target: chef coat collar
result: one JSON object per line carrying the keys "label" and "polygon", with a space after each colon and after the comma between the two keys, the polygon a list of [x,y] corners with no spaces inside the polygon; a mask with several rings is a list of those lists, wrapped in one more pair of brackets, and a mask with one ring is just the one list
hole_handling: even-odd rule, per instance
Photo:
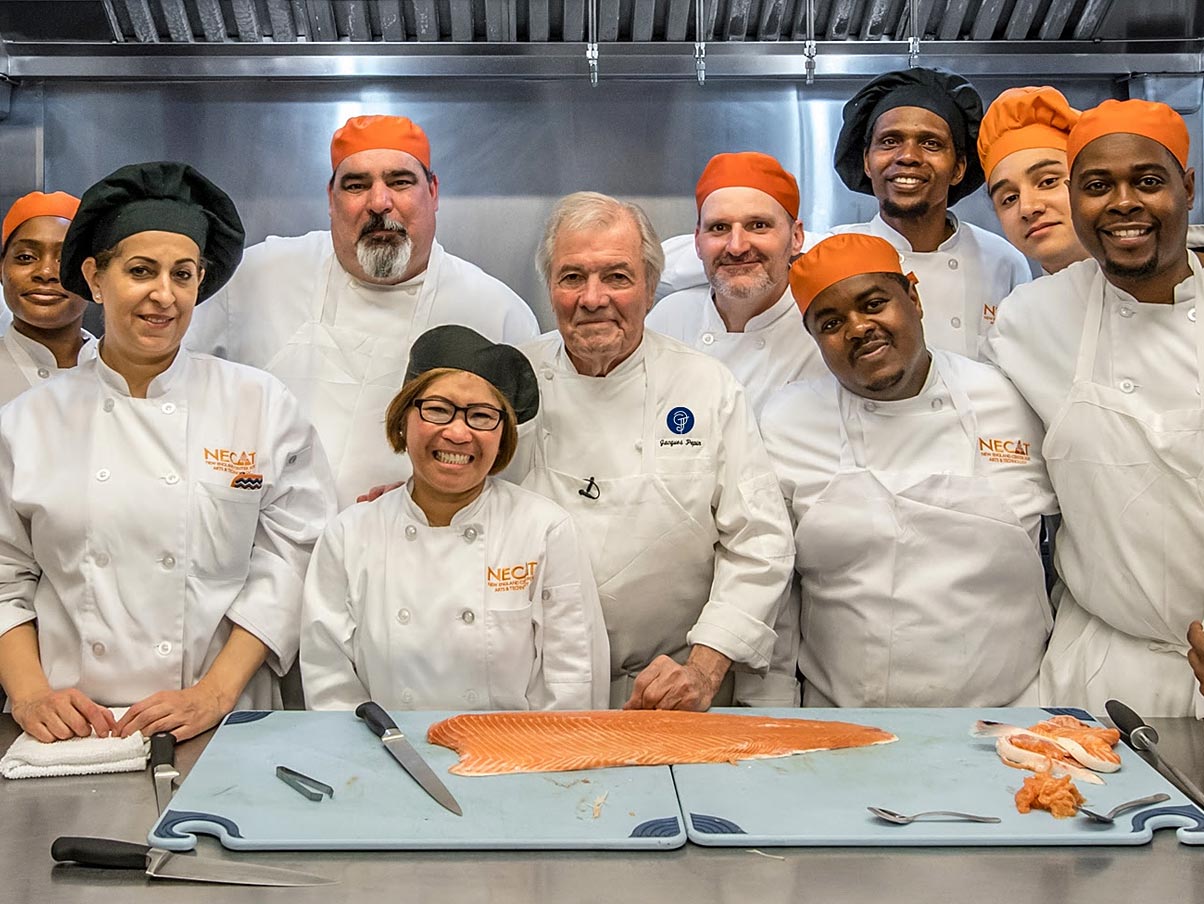
{"label": "chef coat collar", "polygon": [[[925,382],[917,395],[911,398],[891,401],[873,400],[851,394],[855,396],[864,415],[892,417],[930,414],[953,410],[950,394],[939,374],[935,358],[936,352],[929,348],[930,360],[928,373]],[[867,409],[865,402],[873,402],[873,409]]]}
{"label": "chef coat collar", "polygon": [[[907,238],[888,224],[879,213],[870,222],[870,233],[888,241],[898,250],[903,253],[919,254],[932,252],[916,252]],[[939,245],[936,251],[953,254],[960,243],[960,222],[955,214],[951,211],[947,211],[946,216],[953,228],[952,235]]]}
{"label": "chef coat collar", "polygon": [[[588,377],[592,379],[621,379],[636,372],[642,368],[646,355],[646,331],[644,336],[641,340],[640,344],[632,354],[603,378]],[[560,371],[581,376],[569,356],[565,347],[563,337],[558,335],[558,346],[554,360],[555,365]]]}
{"label": "chef coat collar", "polygon": [[[152,380],[147,389],[146,398],[151,399],[166,396],[174,390],[186,385],[189,353],[182,347],[177,350],[175,357],[169,366]],[[100,356],[98,347],[96,358],[97,373],[102,383],[119,395],[130,397],[131,393],[124,377],[106,364]]]}
{"label": "chef coat collar", "polygon": [[[17,331],[11,321],[0,328],[0,337],[6,343],[18,346],[32,360],[35,365],[53,370],[59,370],[57,360],[52,352],[45,346],[33,339]],[[88,353],[90,348],[94,348],[97,339],[86,330],[80,329],[84,340],[77,360],[77,364],[87,360],[90,356]]]}
{"label": "chef coat collar", "polygon": [[[494,477],[486,477],[482,491],[477,498],[461,509],[452,517],[449,529],[483,521],[482,512],[493,490]],[[411,476],[404,486],[398,492],[402,493],[403,515],[424,526],[431,527],[425,513],[412,497],[414,478]]]}
{"label": "chef coat collar", "polygon": [[[1204,267],[1197,256],[1191,251],[1187,251],[1189,265],[1191,272],[1185,279],[1175,286],[1173,293],[1173,306],[1184,304],[1198,304],[1204,300],[1196,297],[1196,276]],[[1105,273],[1105,301],[1139,305],[1143,303],[1107,279]]]}
{"label": "chef coat collar", "polygon": [[[771,306],[748,320],[743,332],[750,333],[767,329],[784,316],[791,315],[802,320],[788,283],[783,295]],[[713,292],[709,292],[708,298],[710,303],[707,307],[705,328],[710,331],[722,333],[726,331],[726,326],[715,304]]]}

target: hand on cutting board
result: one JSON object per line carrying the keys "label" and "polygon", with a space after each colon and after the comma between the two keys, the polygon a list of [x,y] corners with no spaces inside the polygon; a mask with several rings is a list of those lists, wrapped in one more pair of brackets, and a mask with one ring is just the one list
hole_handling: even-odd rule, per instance
{"label": "hand on cutting board", "polygon": [[694,646],[686,663],[682,665],[665,655],[658,656],[637,676],[631,696],[624,705],[623,709],[672,709],[702,712],[707,710],[726,673],[731,660],[707,646]]}
{"label": "hand on cutting board", "polygon": [[1196,621],[1191,624],[1187,633],[1187,638],[1190,648],[1188,655],[1188,660],[1200,685],[1201,694],[1204,694],[1204,626],[1200,621]]}
{"label": "hand on cutting board", "polygon": [[34,739],[45,743],[77,737],[88,737],[94,733],[99,737],[107,737],[117,730],[117,722],[110,710],[96,703],[77,689],[52,690],[48,688],[33,697],[12,700],[12,715],[19,726]]}
{"label": "hand on cutting board", "polygon": [[201,682],[187,689],[157,692],[132,705],[116,726],[117,734],[124,738],[139,730],[148,738],[152,733],[163,731],[172,733],[178,741],[186,740],[211,728],[231,709],[223,705],[218,694]]}
{"label": "hand on cutting board", "polygon": [[403,482],[393,483],[375,486],[366,493],[358,495],[356,499],[357,503],[371,502],[374,501],[386,493],[403,486]]}

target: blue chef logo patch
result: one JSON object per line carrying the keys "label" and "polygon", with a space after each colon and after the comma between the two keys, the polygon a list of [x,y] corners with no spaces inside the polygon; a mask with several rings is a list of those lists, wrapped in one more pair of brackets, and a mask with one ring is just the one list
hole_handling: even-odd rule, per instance
{"label": "blue chef logo patch", "polygon": [[676,407],[669,411],[666,421],[668,427],[674,434],[683,435],[689,433],[692,429],[695,422],[695,417],[690,409],[683,407]]}

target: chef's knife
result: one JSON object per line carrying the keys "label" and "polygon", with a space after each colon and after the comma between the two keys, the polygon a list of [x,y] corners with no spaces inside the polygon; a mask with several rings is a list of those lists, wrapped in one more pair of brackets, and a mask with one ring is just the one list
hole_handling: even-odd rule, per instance
{"label": "chef's knife", "polygon": [[384,746],[414,780],[435,800],[447,809],[457,815],[462,815],[462,810],[455,798],[414,747],[406,738],[386,711],[372,700],[359,705],[355,711],[356,715],[365,722],[380,739]]}
{"label": "chef's knife", "polygon": [[68,836],[61,836],[53,842],[51,852],[53,859],[92,867],[141,870],[153,878],[255,886],[294,887],[334,884],[334,880],[289,869],[230,861],[199,858],[141,844],[112,839]]}
{"label": "chef's knife", "polygon": [[1159,739],[1157,732],[1153,727],[1146,724],[1143,718],[1126,705],[1115,699],[1110,699],[1104,704],[1108,715],[1127,741],[1134,749],[1147,752],[1153,760],[1155,767],[1163,770],[1176,785],[1182,791],[1199,806],[1204,808],[1204,792],[1184,773],[1161,756],[1156,746]]}
{"label": "chef's knife", "polygon": [[179,778],[179,773],[174,764],[174,757],[176,738],[169,732],[157,732],[151,736],[150,749],[150,765],[158,810],[160,816],[167,806],[173,792],[173,782]]}

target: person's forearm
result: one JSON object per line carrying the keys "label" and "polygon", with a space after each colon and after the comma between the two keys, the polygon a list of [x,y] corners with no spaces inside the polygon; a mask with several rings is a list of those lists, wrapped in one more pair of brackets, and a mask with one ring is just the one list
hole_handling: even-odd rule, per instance
{"label": "person's forearm", "polygon": [[698,644],[691,647],[687,661],[688,665],[698,670],[709,683],[711,694],[717,692],[732,662],[727,656],[708,646]]}
{"label": "person's forearm", "polygon": [[42,667],[40,660],[36,627],[33,622],[27,622],[14,627],[0,636],[0,683],[11,700],[16,701],[28,699],[51,689]]}
{"label": "person's forearm", "polygon": [[265,661],[269,651],[264,643],[240,626],[234,625],[223,648],[206,674],[197,682],[197,686],[207,690],[215,695],[224,711],[232,710],[247,683]]}

